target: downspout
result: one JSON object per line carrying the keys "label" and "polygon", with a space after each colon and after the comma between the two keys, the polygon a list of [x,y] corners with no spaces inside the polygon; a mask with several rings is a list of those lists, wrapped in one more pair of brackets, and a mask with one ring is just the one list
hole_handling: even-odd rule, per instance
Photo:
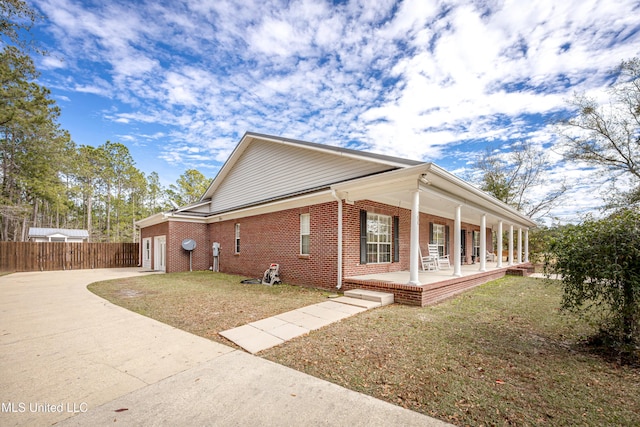
{"label": "downspout", "polygon": [[337,194],[335,189],[332,189],[332,195],[338,203],[337,241],[337,284],[336,288],[341,290],[342,284],[342,264],[343,250],[342,246],[343,234],[343,211],[342,200]]}
{"label": "downspout", "polygon": [[142,243],[142,236],[141,229],[139,226],[135,226],[137,230],[136,229],[136,234],[140,233],[139,234],[139,247],[138,262],[137,266],[140,267],[142,266],[142,256],[143,252]]}

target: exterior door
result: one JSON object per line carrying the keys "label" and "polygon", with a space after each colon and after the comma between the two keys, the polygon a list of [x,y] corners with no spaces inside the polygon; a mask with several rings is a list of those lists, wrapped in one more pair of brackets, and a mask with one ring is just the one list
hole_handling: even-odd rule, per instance
{"label": "exterior door", "polygon": [[151,253],[151,238],[145,238],[143,239],[142,240],[142,267],[147,269],[151,269],[151,258],[152,260]]}
{"label": "exterior door", "polygon": [[166,272],[166,236],[155,236],[154,239],[154,270]]}

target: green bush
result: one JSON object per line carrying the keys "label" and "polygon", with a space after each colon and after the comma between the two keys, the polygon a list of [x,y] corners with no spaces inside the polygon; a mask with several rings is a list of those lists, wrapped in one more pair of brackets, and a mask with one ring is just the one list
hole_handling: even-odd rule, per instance
{"label": "green bush", "polygon": [[640,212],[635,209],[625,209],[599,220],[589,218],[579,225],[568,226],[551,242],[546,264],[547,272],[561,275],[563,286],[563,298],[562,305],[564,309],[599,316],[602,334],[599,338],[600,343],[637,354],[637,346],[640,340]]}

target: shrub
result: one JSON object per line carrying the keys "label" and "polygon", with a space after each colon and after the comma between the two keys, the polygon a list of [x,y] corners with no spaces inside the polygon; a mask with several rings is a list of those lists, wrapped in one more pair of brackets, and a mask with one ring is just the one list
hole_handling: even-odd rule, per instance
{"label": "shrub", "polygon": [[640,340],[640,211],[632,209],[626,209],[617,212],[604,219],[597,220],[589,218],[579,225],[568,226],[551,243],[546,265],[548,272],[561,275],[563,286],[563,294],[562,307],[567,310],[600,315],[602,336],[599,341],[626,352],[630,350],[634,353]]}

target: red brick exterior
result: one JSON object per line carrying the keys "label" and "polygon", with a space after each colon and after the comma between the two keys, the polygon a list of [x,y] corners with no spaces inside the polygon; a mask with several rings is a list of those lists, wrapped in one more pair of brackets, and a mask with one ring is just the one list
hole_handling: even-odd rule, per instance
{"label": "red brick exterior", "polygon": [[[409,256],[410,226],[411,214],[410,210],[404,209],[370,201],[359,201],[352,205],[344,203],[343,212],[343,277],[409,270]],[[390,216],[398,216],[400,233],[399,240],[400,251],[399,262],[376,264],[360,264],[360,218],[359,214],[361,210],[366,210],[367,212]]]}
{"label": "red brick exterior", "polygon": [[[196,241],[197,247],[193,252],[193,270],[206,270],[213,266],[212,243],[220,242],[219,270],[223,272],[239,274],[251,277],[261,277],[271,262],[280,264],[280,277],[286,283],[330,289],[334,289],[337,284],[337,235],[338,205],[336,201],[310,206],[208,224],[176,221],[171,221],[141,229],[141,238],[167,235],[167,251],[166,272],[189,271],[189,253],[181,248],[182,239],[190,238]],[[343,203],[343,277],[409,270],[411,210],[369,201],[359,201],[354,204]],[[399,218],[399,261],[379,264],[360,264],[360,210]],[[420,213],[420,231],[421,249],[425,252],[429,237],[429,223],[449,225],[449,252],[453,254],[454,230],[453,220]],[[310,255],[300,255],[300,215],[304,213],[310,213]],[[471,262],[472,230],[480,231],[479,225],[461,224],[466,231],[467,264]],[[235,253],[235,224],[240,224],[240,253]],[[407,300],[418,298],[411,290],[407,290]],[[491,230],[487,230],[487,247],[491,248]],[[155,248],[152,247],[152,269],[154,260]]]}
{"label": "red brick exterior", "polygon": [[[337,201],[295,209],[209,224],[209,241],[220,243],[220,271],[239,274],[251,277],[261,277],[271,263],[280,263],[280,276],[283,281],[288,283],[315,287],[330,288],[337,284]],[[300,215],[304,213],[310,213],[310,255],[300,255]],[[240,224],[240,252],[235,254],[235,224]]]}
{"label": "red brick exterior", "polygon": [[371,280],[360,280],[348,279],[343,282],[343,290],[362,289],[390,293],[394,293],[394,302],[401,304],[419,306],[424,306],[434,304],[467,290],[485,283],[505,276],[509,270],[507,267],[502,269],[479,273],[472,275],[459,278],[454,278],[431,284],[426,284],[415,286],[411,285]]}
{"label": "red brick exterior", "polygon": [[207,230],[207,224],[171,221],[169,224],[169,232],[167,236],[167,249],[166,272],[176,272],[189,271],[189,252],[182,248],[182,241],[189,238],[195,240],[196,244],[196,248],[192,252],[192,268],[194,271],[199,270],[207,270],[212,266],[211,247]]}

